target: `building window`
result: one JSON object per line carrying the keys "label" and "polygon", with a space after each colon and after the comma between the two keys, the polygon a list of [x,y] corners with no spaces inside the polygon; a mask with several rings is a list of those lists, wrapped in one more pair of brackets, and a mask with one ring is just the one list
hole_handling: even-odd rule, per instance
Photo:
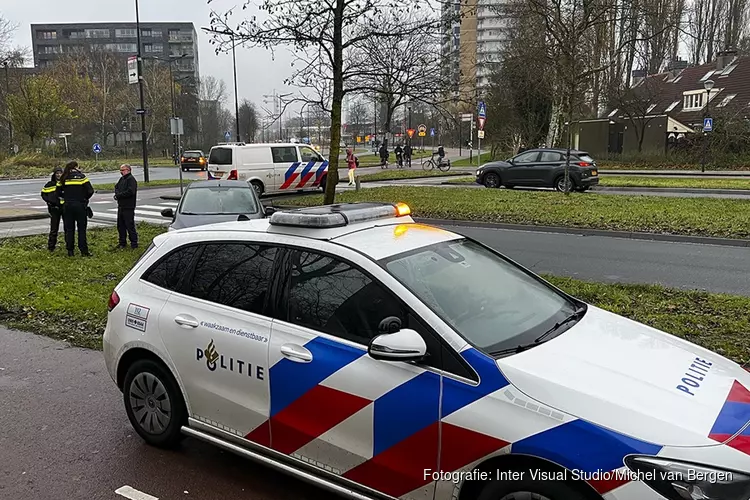
{"label": "building window", "polygon": [[651,112],[656,106],[656,104],[652,104],[647,108],[646,113],[647,114],[651,113]]}
{"label": "building window", "polygon": [[42,31],[38,33],[38,38],[43,39],[49,40],[52,39],[57,39],[57,32],[55,31]]}
{"label": "building window", "polygon": [[714,74],[714,72],[716,71],[712,70],[708,72],[698,81],[704,82],[702,81],[705,81]]}
{"label": "building window", "polygon": [[136,29],[117,29],[116,28],[115,33],[116,38],[134,38],[138,35]]}
{"label": "building window", "polygon": [[85,32],[87,38],[110,38],[110,29],[87,29]]}
{"label": "building window", "polygon": [[146,37],[152,37],[152,30],[150,29],[142,29],[141,32],[141,36]]}
{"label": "building window", "polygon": [[175,39],[173,40],[179,39],[180,34],[179,30],[171,30],[171,28],[168,32],[169,39],[171,40]]}
{"label": "building window", "polygon": [[704,105],[705,91],[696,91],[698,92],[688,94],[684,94],[683,111],[700,110]]}
{"label": "building window", "polygon": [[724,107],[728,105],[731,101],[732,99],[736,97],[737,94],[729,94],[716,106],[719,107]]}
{"label": "building window", "polygon": [[81,39],[85,38],[85,31],[81,30],[82,31],[71,31],[68,37],[68,38],[73,39]]}
{"label": "building window", "polygon": [[43,54],[51,54],[60,53],[60,47],[56,46],[40,46],[40,53]]}
{"label": "building window", "polygon": [[738,65],[738,63],[734,63],[736,64],[731,64],[728,66],[721,72],[720,77],[725,77],[729,75]]}
{"label": "building window", "polygon": [[104,44],[105,50],[116,52],[127,53],[133,53],[137,52],[137,47],[135,43],[110,43],[110,44]]}

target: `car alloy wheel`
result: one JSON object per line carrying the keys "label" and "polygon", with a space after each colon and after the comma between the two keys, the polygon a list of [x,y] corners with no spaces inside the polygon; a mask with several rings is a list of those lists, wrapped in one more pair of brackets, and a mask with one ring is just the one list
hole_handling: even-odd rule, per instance
{"label": "car alloy wheel", "polygon": [[164,383],[153,374],[148,372],[142,372],[132,380],[129,389],[130,408],[136,421],[142,430],[153,435],[163,434],[171,422],[172,416],[172,404]]}
{"label": "car alloy wheel", "polygon": [[500,178],[496,173],[492,173],[492,172],[485,175],[484,181],[484,185],[488,188],[500,188]]}
{"label": "car alloy wheel", "polygon": [[[555,189],[560,192],[565,192],[565,178],[566,177],[562,176],[557,179],[557,180],[555,184]],[[572,179],[569,179],[569,191],[573,191],[575,186],[575,185]]]}

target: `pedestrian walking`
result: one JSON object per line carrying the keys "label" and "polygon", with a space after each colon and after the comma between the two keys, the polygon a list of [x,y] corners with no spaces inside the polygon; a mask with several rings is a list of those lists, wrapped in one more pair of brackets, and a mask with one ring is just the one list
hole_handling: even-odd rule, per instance
{"label": "pedestrian walking", "polygon": [[349,186],[355,186],[355,171],[358,165],[358,159],[353,153],[352,149],[346,149],[346,160],[348,168],[348,172]]}
{"label": "pedestrian walking", "polygon": [[93,256],[89,251],[87,239],[87,218],[89,210],[88,204],[89,200],[94,194],[94,190],[88,178],[79,170],[77,161],[70,161],[66,165],[56,187],[56,194],[64,205],[63,216],[66,246],[69,258],[74,255],[75,231],[78,230],[78,248],[83,256]]}
{"label": "pedestrian walking", "polygon": [[63,217],[63,206],[62,201],[57,194],[57,183],[61,177],[63,172],[63,168],[56,167],[53,172],[49,181],[44,186],[41,191],[41,197],[46,202],[50,219],[50,229],[48,239],[48,249],[51,253],[55,250],[58,238],[60,222]]}
{"label": "pedestrian walking", "polygon": [[383,142],[380,148],[379,153],[381,161],[381,168],[387,168],[388,164],[389,153],[385,142]]}
{"label": "pedestrian walking", "polygon": [[394,151],[395,152],[398,168],[403,168],[403,149],[400,144],[398,145],[397,145]]}
{"label": "pedestrian walking", "polygon": [[129,237],[131,248],[138,248],[138,237],[134,220],[136,203],[137,187],[137,181],[132,174],[132,169],[130,165],[122,164],[120,168],[121,177],[116,184],[114,198],[118,202],[117,217],[117,224],[119,239],[118,248],[126,248],[127,244],[127,237]]}
{"label": "pedestrian walking", "polygon": [[407,143],[404,148],[404,158],[408,167],[410,168],[411,166],[412,152],[412,148],[410,144],[411,143]]}

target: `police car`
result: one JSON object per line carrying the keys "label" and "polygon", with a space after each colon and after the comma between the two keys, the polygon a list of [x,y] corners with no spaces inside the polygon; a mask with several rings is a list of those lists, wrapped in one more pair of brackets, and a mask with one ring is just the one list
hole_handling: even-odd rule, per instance
{"label": "police car", "polygon": [[403,204],[345,204],[272,213],[270,218],[185,229],[161,235],[111,294],[103,346],[109,373],[123,393],[126,412],[138,434],[152,446],[174,446],[185,436],[198,438],[350,498],[607,500],[750,499],[750,374],[723,357],[685,341],[579,301],[487,247],[467,237],[415,222]]}

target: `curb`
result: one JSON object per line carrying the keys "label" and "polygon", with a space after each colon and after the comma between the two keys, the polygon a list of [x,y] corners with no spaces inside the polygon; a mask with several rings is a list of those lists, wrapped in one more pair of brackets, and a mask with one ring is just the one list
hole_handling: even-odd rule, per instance
{"label": "curb", "polygon": [[48,212],[37,212],[39,213],[10,216],[0,216],[0,223],[9,222],[16,222],[20,221],[37,220],[50,218]]}
{"label": "curb", "polygon": [[420,218],[415,217],[414,221],[434,225],[446,225],[462,227],[474,227],[479,228],[567,234],[572,234],[584,236],[599,236],[615,238],[698,244],[740,247],[750,247],[750,239],[739,239],[711,237],[679,235],[664,233],[651,233],[609,230],[548,226],[542,226],[502,223],[495,223],[465,220],[455,220]]}
{"label": "curb", "polygon": [[643,171],[622,169],[622,170],[599,169],[599,173],[603,175],[634,176],[667,176],[690,177],[707,177],[711,178],[734,177],[750,177],[750,171],[745,170],[727,171],[713,171],[701,172],[681,170],[647,170]]}
{"label": "curb", "polygon": [[608,191],[623,192],[641,192],[664,193],[689,194],[707,194],[730,195],[750,196],[750,190],[730,189],[712,189],[690,188],[666,188],[644,187],[617,187],[597,186],[592,189],[592,193],[599,191],[604,192]]}

